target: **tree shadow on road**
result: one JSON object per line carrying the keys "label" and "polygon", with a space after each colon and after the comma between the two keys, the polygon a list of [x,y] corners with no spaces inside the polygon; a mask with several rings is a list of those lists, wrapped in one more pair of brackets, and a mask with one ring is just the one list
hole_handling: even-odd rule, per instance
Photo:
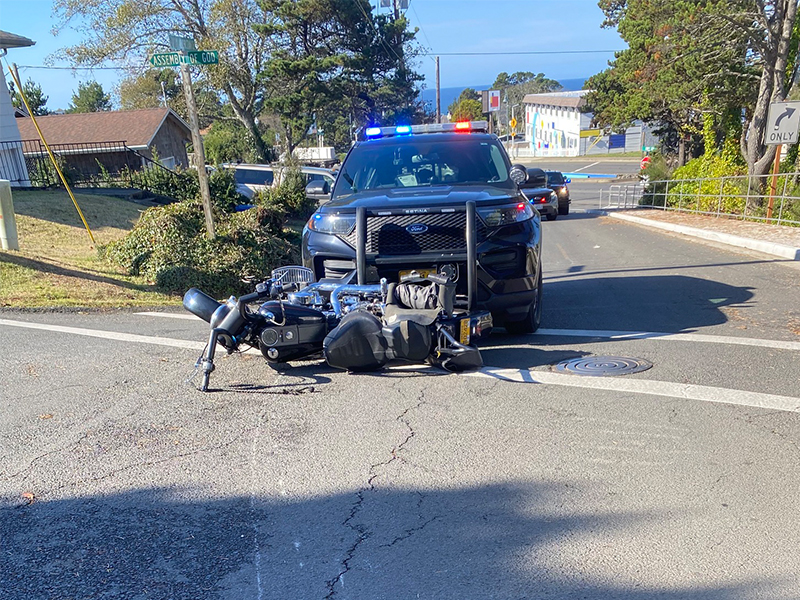
{"label": "tree shadow on road", "polygon": [[[215,499],[202,499],[207,491],[158,488],[36,502],[30,505],[0,508],[0,529],[4,550],[0,559],[0,595],[5,600],[54,598],[210,600],[214,599],[451,599],[455,600],[518,599],[722,600],[752,598],[788,598],[775,591],[785,583],[767,578],[748,581],[732,574],[723,582],[698,573],[690,555],[673,555],[636,537],[638,531],[671,518],[664,514],[585,511],[576,499],[591,483],[494,484],[460,489],[392,489],[372,481],[362,489],[314,497],[271,498],[214,494]],[[669,579],[669,586],[647,586],[640,579],[648,581]],[[670,579],[680,573],[681,583]]]}
{"label": "tree shadow on road", "polygon": [[543,292],[543,312],[542,327],[597,330],[631,331],[686,332],[724,323],[730,318],[722,308],[746,308],[753,295],[752,288],[733,286],[712,280],[680,275],[653,275],[588,278],[545,281]]}

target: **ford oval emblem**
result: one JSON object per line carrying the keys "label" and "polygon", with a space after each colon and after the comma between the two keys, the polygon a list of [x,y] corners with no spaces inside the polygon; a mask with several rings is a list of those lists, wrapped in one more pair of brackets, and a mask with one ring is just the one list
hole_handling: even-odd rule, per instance
{"label": "ford oval emblem", "polygon": [[420,223],[415,223],[407,226],[405,230],[412,234],[419,234],[424,233],[428,230],[428,226],[424,224]]}

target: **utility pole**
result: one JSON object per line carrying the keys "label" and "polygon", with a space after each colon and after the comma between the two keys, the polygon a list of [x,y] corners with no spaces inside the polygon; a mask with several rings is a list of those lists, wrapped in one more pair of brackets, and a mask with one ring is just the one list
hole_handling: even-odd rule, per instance
{"label": "utility pole", "polygon": [[436,96],[436,124],[441,123],[441,103],[440,80],[440,69],[439,56],[435,56],[435,74]]}
{"label": "utility pole", "polygon": [[215,239],[215,230],[208,179],[205,163],[205,156],[202,139],[200,133],[195,98],[192,86],[190,71],[187,63],[182,61],[180,66],[182,82],[185,94],[194,150],[195,165],[197,168],[200,191],[204,212],[208,239]]}

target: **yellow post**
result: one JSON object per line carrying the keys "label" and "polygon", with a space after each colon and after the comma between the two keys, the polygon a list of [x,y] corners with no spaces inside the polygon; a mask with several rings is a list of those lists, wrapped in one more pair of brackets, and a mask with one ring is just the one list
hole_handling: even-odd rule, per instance
{"label": "yellow post", "polygon": [[56,160],[55,156],[46,141],[24,94],[21,83],[15,73],[6,62],[8,70],[23,101],[34,126],[47,151],[56,171],[65,187],[82,221],[93,244],[96,244],[95,240],[87,222],[75,198],[73,193],[64,176]]}

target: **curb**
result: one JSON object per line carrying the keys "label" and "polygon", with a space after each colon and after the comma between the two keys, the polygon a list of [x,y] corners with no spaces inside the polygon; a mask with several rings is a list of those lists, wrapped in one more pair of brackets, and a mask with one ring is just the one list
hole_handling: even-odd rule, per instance
{"label": "curb", "polygon": [[681,234],[706,240],[756,251],[794,261],[800,261],[800,248],[772,242],[752,239],[719,232],[652,220],[639,217],[611,212],[604,212],[604,215],[617,219],[634,223],[645,226]]}

